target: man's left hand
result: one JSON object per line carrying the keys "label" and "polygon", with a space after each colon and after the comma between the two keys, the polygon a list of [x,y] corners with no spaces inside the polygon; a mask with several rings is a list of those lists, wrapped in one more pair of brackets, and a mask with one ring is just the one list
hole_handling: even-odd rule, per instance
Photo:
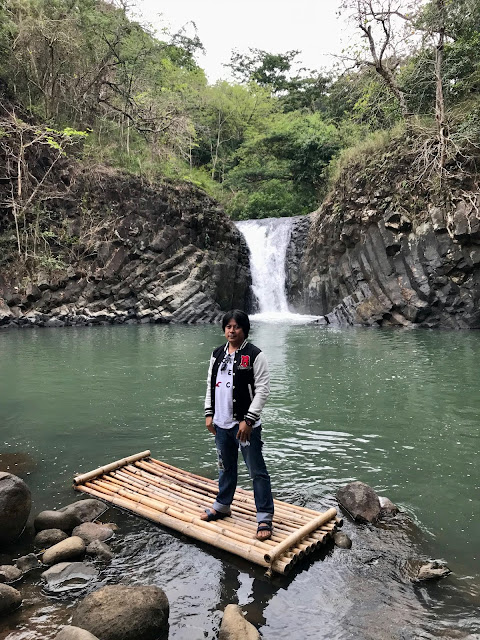
{"label": "man's left hand", "polygon": [[239,424],[238,434],[237,435],[237,439],[241,442],[247,442],[250,440],[250,436],[253,428],[248,426],[245,421],[241,421]]}

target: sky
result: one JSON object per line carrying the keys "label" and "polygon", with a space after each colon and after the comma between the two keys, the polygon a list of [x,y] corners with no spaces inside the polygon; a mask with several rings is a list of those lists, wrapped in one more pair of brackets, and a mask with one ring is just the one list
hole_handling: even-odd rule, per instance
{"label": "sky", "polygon": [[221,66],[229,61],[232,48],[245,53],[250,47],[264,50],[271,53],[283,53],[289,50],[301,50],[298,60],[307,68],[319,70],[332,68],[336,61],[332,54],[339,54],[348,43],[348,34],[352,34],[352,29],[344,19],[336,17],[340,0],[137,0],[136,6],[143,18],[158,30],[169,26],[174,32],[192,20],[196,24],[199,37],[206,50],[206,55],[197,56],[198,63],[206,71],[208,79],[212,83],[222,78],[229,79],[229,70]]}

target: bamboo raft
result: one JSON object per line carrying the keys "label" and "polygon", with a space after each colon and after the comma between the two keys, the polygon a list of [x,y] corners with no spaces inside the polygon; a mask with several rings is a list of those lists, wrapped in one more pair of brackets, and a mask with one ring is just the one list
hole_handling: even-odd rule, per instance
{"label": "bamboo raft", "polygon": [[216,521],[208,522],[199,519],[204,509],[212,504],[218,490],[217,482],[182,470],[150,457],[150,451],[144,451],[78,476],[74,477],[74,488],[101,500],[208,544],[232,553],[267,568],[267,573],[277,572],[283,574],[289,572],[299,560],[324,544],[341,525],[336,509],[332,508],[323,513],[277,500],[275,500],[274,530],[271,539],[262,541],[256,539],[256,510],[252,492],[237,488],[231,508],[231,516]]}

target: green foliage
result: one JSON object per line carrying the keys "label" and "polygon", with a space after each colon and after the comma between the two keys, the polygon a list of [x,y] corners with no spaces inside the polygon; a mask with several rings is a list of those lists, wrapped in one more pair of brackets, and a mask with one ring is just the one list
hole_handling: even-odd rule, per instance
{"label": "green foliage", "polygon": [[[329,163],[340,148],[340,139],[336,127],[325,122],[319,113],[307,114],[296,112],[278,113],[271,116],[263,131],[250,134],[245,142],[238,150],[235,156],[235,165],[230,171],[225,181],[226,186],[234,192],[244,192],[246,198],[237,195],[229,210],[235,217],[263,217],[297,215],[315,207],[321,194],[325,191],[325,171]],[[240,210],[241,204],[245,204],[247,214],[243,214]],[[274,193],[278,192],[278,200],[275,204]]]}
{"label": "green foliage", "polygon": [[[131,17],[121,0],[4,0],[0,2],[0,81],[25,111],[16,126],[25,133],[32,122],[38,122],[36,143],[63,158],[66,149],[82,151],[85,164],[110,164],[151,181],[167,179],[191,182],[221,202],[234,218],[298,215],[315,209],[325,195],[331,179],[345,172],[349,161],[355,167],[380,150],[408,117],[424,117],[427,130],[434,130],[435,88],[433,65],[440,20],[437,1],[411,2],[417,9],[409,23],[424,39],[383,62],[391,69],[409,113],[405,115],[405,105],[373,66],[360,64],[338,76],[302,68],[297,50],[276,54],[259,49],[233,53],[228,65],[236,82],[220,82],[210,87],[194,56],[204,50],[193,23],[174,35],[160,34]],[[446,0],[446,39],[442,72],[449,133],[456,145],[478,144],[480,87],[480,3],[476,0]],[[12,132],[0,127],[0,148],[7,156]],[[40,234],[40,226],[34,233],[37,242],[55,242]],[[344,5],[369,7],[370,3],[345,0]],[[31,215],[24,201],[17,215]],[[34,202],[41,197],[30,184]],[[393,39],[398,42],[400,32],[392,32]]]}

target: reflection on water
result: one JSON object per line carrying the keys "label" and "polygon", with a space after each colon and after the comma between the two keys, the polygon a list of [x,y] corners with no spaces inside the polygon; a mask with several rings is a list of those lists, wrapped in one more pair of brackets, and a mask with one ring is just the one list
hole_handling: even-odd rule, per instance
{"label": "reflection on water", "polygon": [[[116,520],[121,530],[113,544],[116,554],[111,566],[102,568],[100,584],[115,582],[162,585],[171,601],[171,639],[215,638],[225,603],[238,602],[267,637],[285,638],[296,634],[300,623],[303,637],[359,638],[454,637],[454,631],[479,632],[480,564],[477,547],[480,538],[478,456],[480,334],[416,331],[338,330],[319,326],[254,322],[251,338],[267,354],[272,376],[272,393],[264,413],[266,456],[276,496],[320,510],[335,504],[333,495],[339,486],[353,479],[363,480],[401,506],[408,516],[392,527],[373,528],[344,525],[355,542],[352,551],[332,550],[306,565],[291,577],[266,581],[260,568],[114,510],[107,517]],[[216,476],[213,442],[202,417],[206,367],[211,349],[223,339],[218,327],[137,326],[0,332],[0,460],[23,461],[16,471],[32,486],[36,512],[74,501],[71,483],[73,475],[146,448],[167,462],[210,477]],[[0,627],[0,639],[54,638],[56,625],[68,621],[70,601],[40,596],[38,576],[30,576],[21,588],[30,594],[23,609]],[[437,585],[414,587],[404,575],[409,556],[444,558],[455,574]],[[248,488],[248,477],[241,464],[240,482]],[[0,563],[11,559],[0,555]]]}

